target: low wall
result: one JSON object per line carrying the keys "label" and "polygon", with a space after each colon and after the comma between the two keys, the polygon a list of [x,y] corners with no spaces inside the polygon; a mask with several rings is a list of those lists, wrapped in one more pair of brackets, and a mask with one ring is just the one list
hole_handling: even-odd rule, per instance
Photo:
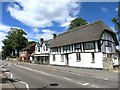
{"label": "low wall", "polygon": [[106,70],[112,71],[113,69],[113,62],[111,58],[103,58],[103,69]]}

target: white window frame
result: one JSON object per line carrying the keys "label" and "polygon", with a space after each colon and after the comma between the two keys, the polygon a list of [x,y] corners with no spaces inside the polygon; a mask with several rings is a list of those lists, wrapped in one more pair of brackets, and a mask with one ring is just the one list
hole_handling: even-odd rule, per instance
{"label": "white window frame", "polygon": [[76,62],[80,62],[81,60],[81,53],[76,53]]}
{"label": "white window frame", "polygon": [[85,42],[87,43],[83,43],[84,50],[90,50],[95,49],[95,42]]}

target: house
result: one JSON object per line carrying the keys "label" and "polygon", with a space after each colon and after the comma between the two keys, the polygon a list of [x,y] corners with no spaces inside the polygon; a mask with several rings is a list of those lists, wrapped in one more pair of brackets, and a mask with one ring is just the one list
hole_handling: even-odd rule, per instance
{"label": "house", "polygon": [[34,61],[34,63],[44,64],[48,64],[49,62],[49,50],[50,52],[49,44],[51,40],[48,40],[44,41],[43,37],[42,39],[41,37],[40,42],[37,43],[35,47]]}
{"label": "house", "polygon": [[67,31],[56,36],[56,38],[51,41],[50,46],[50,64],[53,65],[60,65],[76,67],[93,68],[101,68],[99,69],[108,68],[112,68],[112,61],[114,57],[116,52],[115,50],[115,46],[118,45],[118,41],[117,40],[116,35],[105,23],[101,21],[98,21],[96,22],[76,28],[70,31]]}
{"label": "house", "polygon": [[31,44],[24,48],[19,51],[19,61],[30,62],[31,58],[33,61],[34,50],[35,52],[35,45],[37,44],[34,43],[32,44]]}
{"label": "house", "polygon": [[2,60],[2,51],[0,51],[0,60]]}
{"label": "house", "polygon": [[116,56],[114,57],[113,66],[116,67],[116,66],[120,66],[120,50],[116,49]]}

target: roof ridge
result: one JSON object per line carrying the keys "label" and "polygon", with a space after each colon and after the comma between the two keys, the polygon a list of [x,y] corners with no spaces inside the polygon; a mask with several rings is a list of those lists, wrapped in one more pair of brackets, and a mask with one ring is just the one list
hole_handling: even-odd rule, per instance
{"label": "roof ridge", "polygon": [[33,44],[30,44],[20,50],[21,51],[25,49],[29,48],[37,44],[35,43],[31,43]]}
{"label": "roof ridge", "polygon": [[92,23],[81,26],[80,26],[69,31],[66,31],[58,35],[59,36],[63,35],[64,34],[72,32],[82,28],[88,27],[88,26],[96,24],[100,22],[105,23],[103,21],[99,20],[97,21],[96,21]]}

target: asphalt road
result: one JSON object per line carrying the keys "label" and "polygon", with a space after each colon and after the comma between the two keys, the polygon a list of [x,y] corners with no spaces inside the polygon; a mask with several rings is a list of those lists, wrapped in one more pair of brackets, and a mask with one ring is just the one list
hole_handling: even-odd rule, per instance
{"label": "asphalt road", "polygon": [[[105,80],[97,78],[86,76],[74,74],[70,73],[66,71],[67,72],[64,72],[60,70],[54,70],[49,68],[49,70],[46,66],[46,68],[39,65],[31,64],[20,64],[13,62],[5,62],[4,65],[6,65],[5,68],[10,69],[10,73],[6,73],[10,78],[16,80],[12,83],[18,88],[27,88],[29,90],[29,88],[43,89],[46,88],[118,88],[118,81],[116,80]],[[50,85],[51,84],[53,85]]]}

